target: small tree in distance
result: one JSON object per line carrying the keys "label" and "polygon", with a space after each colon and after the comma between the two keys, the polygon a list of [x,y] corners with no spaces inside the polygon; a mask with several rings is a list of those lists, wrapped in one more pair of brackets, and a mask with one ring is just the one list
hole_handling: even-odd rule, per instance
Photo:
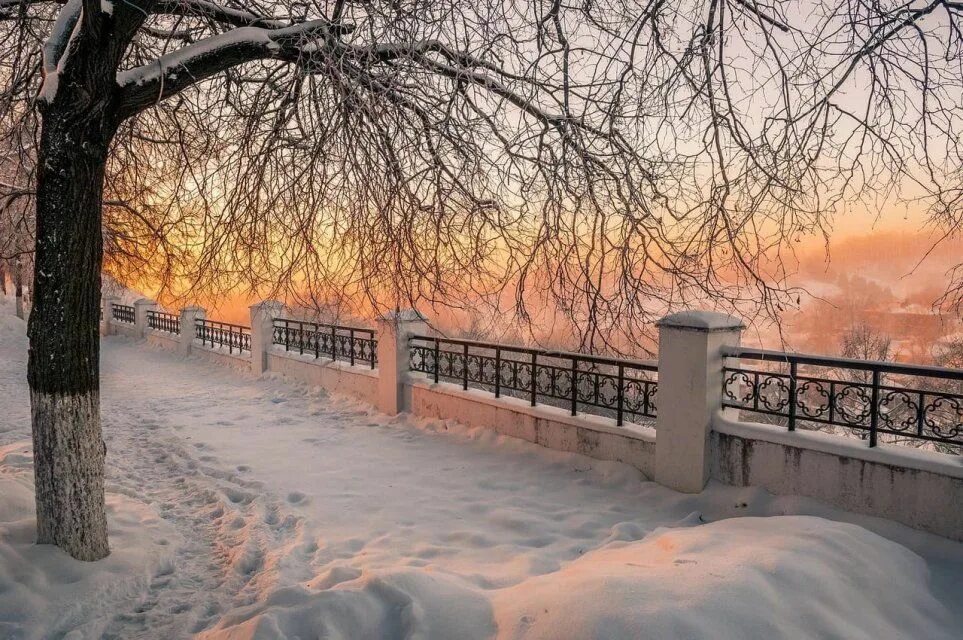
{"label": "small tree in distance", "polygon": [[892,340],[888,335],[877,331],[865,322],[860,322],[855,324],[843,333],[840,343],[840,356],[844,358],[875,361],[885,361],[894,358],[891,348]]}
{"label": "small tree in distance", "polygon": [[27,279],[32,273],[33,241],[33,209],[30,200],[33,194],[24,175],[18,171],[20,164],[9,155],[0,156],[0,183],[8,185],[0,194],[0,293],[7,295],[7,277],[9,276],[15,299],[15,314],[22,320],[25,316],[25,286]]}

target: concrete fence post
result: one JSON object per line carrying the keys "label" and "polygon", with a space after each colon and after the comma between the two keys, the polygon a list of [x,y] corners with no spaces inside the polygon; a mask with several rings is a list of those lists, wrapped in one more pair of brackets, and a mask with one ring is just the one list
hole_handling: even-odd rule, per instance
{"label": "concrete fence post", "polygon": [[664,486],[687,493],[700,493],[710,478],[710,436],[712,417],[721,407],[722,363],[721,347],[739,344],[744,326],[739,318],[715,312],[689,311],[669,315],[659,321],[658,409],[656,439],[656,481]]}
{"label": "concrete fence post", "polygon": [[378,320],[377,352],[378,364],[378,383],[377,408],[383,413],[394,415],[406,409],[405,391],[404,385],[409,367],[409,353],[408,340],[411,335],[425,333],[428,329],[425,319],[417,310],[409,309],[387,314]]}
{"label": "concrete fence post", "polygon": [[101,326],[101,336],[107,336],[115,334],[112,329],[113,309],[114,305],[119,303],[119,298],[115,296],[105,296],[102,301],[103,309],[103,322]]}
{"label": "concrete fence post", "polygon": [[284,304],[274,300],[268,300],[249,306],[250,316],[251,338],[251,356],[252,370],[254,374],[261,375],[269,369],[268,353],[273,343],[274,323],[275,318],[283,317]]}
{"label": "concrete fence post", "polygon": [[148,324],[147,311],[156,311],[158,306],[156,302],[149,299],[143,298],[134,302],[135,316],[135,325],[140,338],[144,338],[147,334]]}
{"label": "concrete fence post", "polygon": [[180,316],[180,354],[186,356],[191,353],[193,343],[195,335],[195,320],[206,319],[206,311],[203,307],[192,306],[181,309]]}

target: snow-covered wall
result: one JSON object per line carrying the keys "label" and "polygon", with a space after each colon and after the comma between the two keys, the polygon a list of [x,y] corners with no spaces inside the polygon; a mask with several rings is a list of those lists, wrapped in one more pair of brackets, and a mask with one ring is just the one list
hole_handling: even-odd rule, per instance
{"label": "snow-covered wall", "polygon": [[178,351],[181,343],[178,335],[156,330],[148,329],[146,337],[147,342],[153,346],[172,351]]}
{"label": "snow-covered wall", "polygon": [[815,432],[797,431],[792,433],[769,425],[733,421],[720,414],[713,423],[712,446],[712,477],[729,485],[762,487],[772,493],[811,497],[850,511],[891,519],[915,528],[963,541],[963,457],[938,454],[894,445],[870,448],[863,442]]}
{"label": "snow-covered wall", "polygon": [[142,337],[139,329],[135,325],[116,321],[110,321],[110,329],[111,335],[120,335],[134,338],[138,338]]}
{"label": "snow-covered wall", "polygon": [[378,372],[363,366],[351,367],[348,363],[336,362],[326,359],[316,359],[312,356],[303,356],[299,354],[286,352],[280,349],[274,348],[268,352],[268,371],[281,374],[292,379],[337,393],[347,394],[372,404],[376,404]]}
{"label": "snow-covered wall", "polygon": [[545,405],[532,406],[522,399],[510,397],[495,398],[491,393],[474,389],[464,390],[453,384],[442,382],[435,384],[420,374],[411,374],[406,387],[410,394],[409,411],[417,416],[441,419],[451,419],[469,426],[489,428],[500,434],[525,440],[555,450],[582,454],[595,459],[620,462],[633,466],[649,478],[653,478],[655,459],[655,431],[651,428],[627,423],[622,427],[615,427],[613,419],[587,415],[571,416],[565,410]]}
{"label": "snow-covered wall", "polygon": [[248,352],[240,352],[235,349],[232,354],[227,347],[206,345],[195,339],[191,349],[191,355],[200,359],[243,370],[250,370],[251,366],[251,354]]}

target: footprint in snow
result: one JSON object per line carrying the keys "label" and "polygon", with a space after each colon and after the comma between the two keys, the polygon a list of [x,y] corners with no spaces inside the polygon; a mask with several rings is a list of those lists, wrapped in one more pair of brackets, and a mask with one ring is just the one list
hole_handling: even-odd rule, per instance
{"label": "footprint in snow", "polygon": [[232,503],[239,504],[248,504],[255,498],[252,494],[231,488],[227,488],[223,490],[225,494]]}

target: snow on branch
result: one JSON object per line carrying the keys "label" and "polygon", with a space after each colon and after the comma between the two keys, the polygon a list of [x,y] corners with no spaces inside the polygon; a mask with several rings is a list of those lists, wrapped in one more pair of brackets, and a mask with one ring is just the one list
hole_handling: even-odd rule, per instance
{"label": "snow on branch", "polygon": [[282,28],[242,27],[210,37],[162,56],[154,62],[119,73],[116,80],[122,92],[121,111],[124,118],[179,92],[193,84],[234,66],[258,59],[276,59],[296,62],[305,55],[304,49],[313,42],[332,34],[332,24],[326,20],[314,20]]}
{"label": "snow on branch", "polygon": [[50,103],[54,100],[59,84],[59,76],[69,55],[70,42],[76,32],[82,10],[82,0],[69,0],[60,12],[42,49],[43,71],[44,79],[37,99]]}
{"label": "snow on branch", "polygon": [[[273,28],[281,28],[292,25],[293,20],[280,17],[262,16],[246,10],[227,7],[205,0],[160,0],[145,10],[155,14],[175,15],[187,17],[204,18],[211,21],[237,27],[254,26]],[[69,0],[0,0],[0,18],[5,17],[4,12],[19,8],[25,5],[56,4],[70,4]],[[97,0],[100,4],[102,13],[113,14],[113,0]]]}

